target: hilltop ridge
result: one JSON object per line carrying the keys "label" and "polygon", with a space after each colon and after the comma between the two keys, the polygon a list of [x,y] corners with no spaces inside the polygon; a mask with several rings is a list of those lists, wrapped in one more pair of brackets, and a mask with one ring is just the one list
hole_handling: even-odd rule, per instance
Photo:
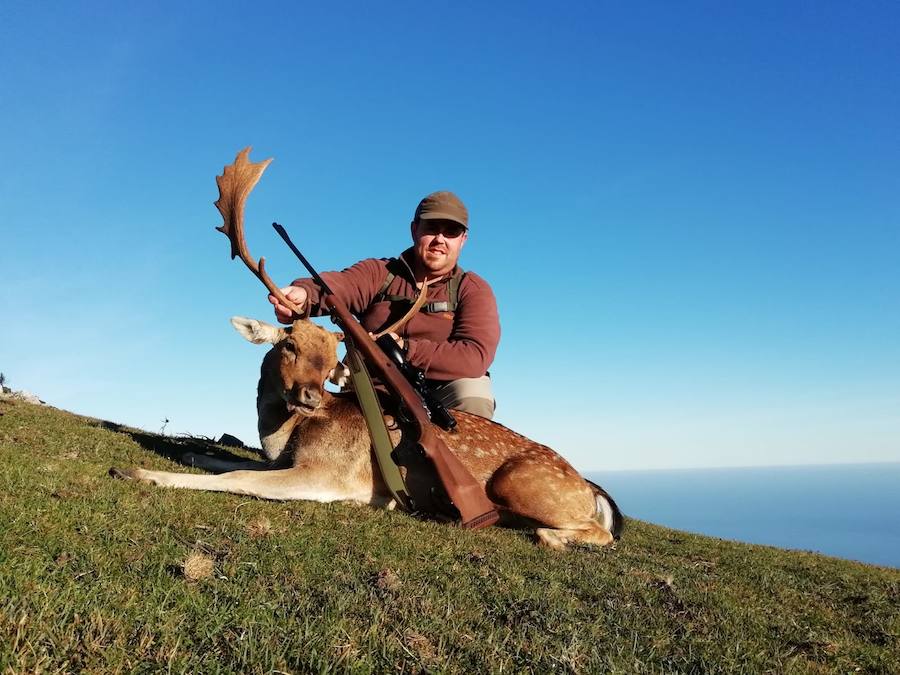
{"label": "hilltop ridge", "polygon": [[895,672],[900,661],[900,571],[811,554],[737,543],[671,530],[632,519],[615,549],[580,548],[562,553],[536,547],[525,533],[499,529],[473,532],[355,505],[267,502],[235,495],[172,490],[112,480],[105,474],[111,465],[171,468],[182,451],[225,451],[206,439],[168,437],[5,398],[0,408],[0,671],[166,669],[197,672],[424,671],[457,672],[533,671],[604,672]]}

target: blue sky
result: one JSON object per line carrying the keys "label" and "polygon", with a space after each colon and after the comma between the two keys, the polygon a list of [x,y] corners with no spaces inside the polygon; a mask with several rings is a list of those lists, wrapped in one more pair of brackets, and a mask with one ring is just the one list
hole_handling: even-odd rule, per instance
{"label": "blue sky", "polygon": [[240,339],[227,322],[232,314],[272,318],[263,287],[229,254],[227,239],[217,232],[215,175],[247,144],[254,160],[276,158],[247,203],[248,245],[285,284],[300,270],[268,224],[278,219],[320,269],[338,269],[364,257],[394,255],[408,244],[408,222],[420,196],[437,189],[454,189],[470,207],[472,231],[461,262],[491,280],[500,304],[503,339],[492,372],[499,404],[496,420],[556,448],[583,470],[883,461],[900,461],[900,9],[896,3],[566,3],[282,3],[26,3],[13,0],[0,6],[0,123],[6,160],[0,167],[0,245],[2,249],[0,367],[14,387],[30,389],[55,406],[153,430],[216,436],[227,431],[255,443],[255,386],[262,350]]}

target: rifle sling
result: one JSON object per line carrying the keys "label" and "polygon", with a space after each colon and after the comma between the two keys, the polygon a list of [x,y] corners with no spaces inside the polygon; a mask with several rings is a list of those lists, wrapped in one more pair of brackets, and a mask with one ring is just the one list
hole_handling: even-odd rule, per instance
{"label": "rifle sling", "polygon": [[400,472],[391,455],[393,447],[384,419],[383,412],[378,397],[363,359],[349,338],[345,338],[352,384],[368,428],[381,474],[386,485],[401,509],[408,511],[412,511],[412,504]]}

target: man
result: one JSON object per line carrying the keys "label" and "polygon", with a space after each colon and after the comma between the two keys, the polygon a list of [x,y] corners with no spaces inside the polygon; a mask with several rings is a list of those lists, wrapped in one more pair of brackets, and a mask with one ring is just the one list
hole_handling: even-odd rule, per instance
{"label": "man", "polygon": [[[413,246],[394,259],[366,259],[340,272],[326,272],[321,275],[333,292],[340,297],[370,334],[379,332],[405,314],[426,282],[427,304],[394,335],[409,363],[423,370],[437,396],[445,406],[491,418],[495,404],[487,371],[494,358],[499,341],[500,329],[496,301],[488,283],[474,272],[462,272],[458,265],[458,258],[468,236],[468,212],[461,200],[451,192],[434,192],[420,201],[411,224]],[[304,316],[322,314],[319,289],[311,279],[298,279],[281,291],[304,311]],[[277,319],[285,324],[299,318],[270,295]]]}

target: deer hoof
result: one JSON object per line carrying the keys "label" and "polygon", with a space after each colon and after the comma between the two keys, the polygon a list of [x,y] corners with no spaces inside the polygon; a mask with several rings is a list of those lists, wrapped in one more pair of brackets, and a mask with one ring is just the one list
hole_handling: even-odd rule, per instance
{"label": "deer hoof", "polygon": [[139,479],[136,469],[120,469],[116,467],[110,467],[108,474],[114,478],[125,480],[134,480]]}
{"label": "deer hoof", "polygon": [[535,534],[539,544],[554,550],[565,550],[568,539],[557,532],[549,528],[537,528]]}

